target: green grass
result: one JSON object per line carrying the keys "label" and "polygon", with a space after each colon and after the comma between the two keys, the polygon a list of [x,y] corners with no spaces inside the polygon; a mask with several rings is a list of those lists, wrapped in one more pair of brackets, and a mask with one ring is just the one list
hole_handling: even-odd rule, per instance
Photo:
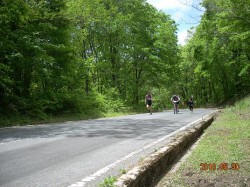
{"label": "green grass", "polygon": [[[158,186],[184,186],[182,187],[191,186],[202,186],[201,181],[212,185],[226,179],[237,186],[237,185],[242,184],[247,180],[250,182],[250,161],[249,162],[250,148],[250,97],[248,97],[236,103],[235,106],[225,108],[216,120],[205,132],[202,138],[186,160],[181,165],[179,169],[174,173],[169,173],[163,178]],[[236,163],[240,166],[239,170],[231,170],[233,169],[226,170],[219,167],[222,163],[227,164],[230,169],[232,164]],[[205,170],[201,170],[205,163],[209,167],[211,163],[216,166],[216,170],[212,167]],[[218,186],[229,186],[225,181]]]}

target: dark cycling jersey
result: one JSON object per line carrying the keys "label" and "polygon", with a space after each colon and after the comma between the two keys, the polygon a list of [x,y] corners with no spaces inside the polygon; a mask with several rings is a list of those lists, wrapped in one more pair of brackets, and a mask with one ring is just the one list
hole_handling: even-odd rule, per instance
{"label": "dark cycling jersey", "polygon": [[152,100],[152,95],[146,95],[145,99],[146,97],[146,100]]}
{"label": "dark cycling jersey", "polygon": [[171,99],[172,102],[179,102],[180,98],[176,95],[174,95]]}
{"label": "dark cycling jersey", "polygon": [[146,102],[147,105],[150,106],[152,105],[152,95],[149,94],[145,96]]}
{"label": "dark cycling jersey", "polygon": [[178,101],[180,99],[176,96],[174,96],[173,99],[173,101]]}

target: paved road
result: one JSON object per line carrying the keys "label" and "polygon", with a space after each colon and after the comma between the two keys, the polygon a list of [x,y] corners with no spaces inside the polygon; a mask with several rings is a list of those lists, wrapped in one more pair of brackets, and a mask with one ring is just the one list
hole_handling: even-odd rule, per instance
{"label": "paved road", "polygon": [[27,126],[0,129],[0,186],[7,187],[40,187],[97,186],[105,178],[110,175],[120,174],[122,169],[128,170],[134,163],[139,161],[148,154],[166,144],[169,135],[184,126],[203,117],[213,111],[213,109],[196,109],[193,114],[186,110],[181,110],[179,114],[174,115],[172,111],[167,111],[151,115],[147,114],[140,114],[104,119],[88,120],[49,125]]}

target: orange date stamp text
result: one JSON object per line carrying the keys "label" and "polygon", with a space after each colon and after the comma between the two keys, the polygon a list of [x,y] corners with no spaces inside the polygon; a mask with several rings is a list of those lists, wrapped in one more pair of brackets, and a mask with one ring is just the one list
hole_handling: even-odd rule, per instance
{"label": "orange date stamp text", "polygon": [[223,171],[230,170],[234,170],[236,171],[240,169],[240,167],[238,163],[234,163],[230,164],[226,163],[221,163],[218,165],[214,163],[201,163],[200,166],[200,170],[206,171],[207,170],[212,170],[210,171],[219,170],[225,170]]}

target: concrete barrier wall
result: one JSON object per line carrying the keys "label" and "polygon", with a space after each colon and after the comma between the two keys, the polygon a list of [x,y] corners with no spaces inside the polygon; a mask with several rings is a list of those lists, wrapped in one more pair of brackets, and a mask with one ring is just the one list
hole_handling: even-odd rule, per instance
{"label": "concrete barrier wall", "polygon": [[172,137],[169,144],[152,154],[147,158],[142,161],[138,166],[136,166],[125,174],[120,177],[115,184],[116,187],[147,187],[151,186],[157,182],[163,174],[167,172],[179,157],[199,138],[207,127],[213,122],[217,115],[219,111],[216,111],[211,114],[205,117],[185,130],[179,132]]}

